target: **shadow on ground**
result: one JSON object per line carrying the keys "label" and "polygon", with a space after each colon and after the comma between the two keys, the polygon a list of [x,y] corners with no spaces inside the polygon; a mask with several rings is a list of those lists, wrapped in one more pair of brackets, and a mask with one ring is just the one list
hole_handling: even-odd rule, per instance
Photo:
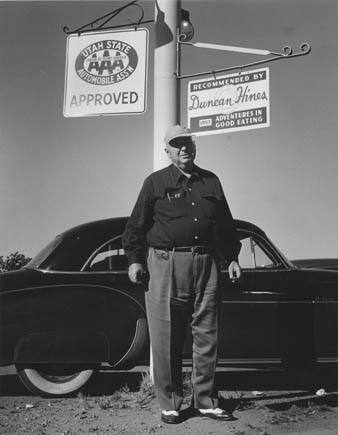
{"label": "shadow on ground", "polygon": [[[245,406],[245,403],[258,403],[266,399],[264,396],[264,391],[270,391],[269,397],[283,403],[283,399],[288,401],[296,396],[299,403],[301,405],[301,396],[308,396],[315,393],[319,388],[324,388],[328,393],[338,391],[338,378],[337,373],[333,370],[329,370],[313,372],[301,370],[287,373],[282,371],[258,370],[244,370],[220,369],[217,373],[216,380],[217,386],[220,391],[251,391],[258,390],[263,393],[262,396],[246,398],[240,398],[241,406]],[[119,371],[117,372],[105,370],[97,373],[84,388],[83,393],[92,396],[111,395],[122,387],[127,386],[130,391],[137,391],[143,378],[145,371],[138,371],[134,369],[133,371]],[[15,373],[6,374],[0,375],[0,396],[34,396],[25,387],[21,382]],[[338,395],[333,393],[320,397],[315,397],[312,399],[321,404],[326,404],[330,406],[338,406]],[[238,404],[234,402],[231,406],[235,408]],[[303,399],[305,403],[309,399]]]}

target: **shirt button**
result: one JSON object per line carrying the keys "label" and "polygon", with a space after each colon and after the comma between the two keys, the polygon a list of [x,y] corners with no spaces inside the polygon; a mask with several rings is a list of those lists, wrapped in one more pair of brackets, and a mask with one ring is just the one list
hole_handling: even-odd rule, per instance
{"label": "shirt button", "polygon": [[197,222],[198,220],[198,218],[194,218],[194,221]]}
{"label": "shirt button", "polygon": [[195,204],[195,202],[190,203],[194,206]]}

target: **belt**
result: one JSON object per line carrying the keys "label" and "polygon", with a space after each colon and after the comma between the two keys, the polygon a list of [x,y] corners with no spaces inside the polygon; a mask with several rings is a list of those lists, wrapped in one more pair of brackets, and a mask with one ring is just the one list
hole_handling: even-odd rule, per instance
{"label": "belt", "polygon": [[198,246],[178,247],[167,247],[153,246],[151,247],[155,249],[173,252],[190,252],[194,254],[213,254],[217,251],[214,248],[205,246]]}

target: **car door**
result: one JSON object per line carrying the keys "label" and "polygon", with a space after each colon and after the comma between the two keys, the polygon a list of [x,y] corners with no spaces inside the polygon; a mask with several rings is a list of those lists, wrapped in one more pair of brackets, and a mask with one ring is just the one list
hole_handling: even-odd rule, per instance
{"label": "car door", "polygon": [[139,285],[132,284],[128,276],[128,264],[126,256],[122,247],[122,237],[118,236],[113,239],[106,242],[90,256],[82,268],[82,272],[91,276],[91,281],[99,284],[104,295],[104,308],[106,313],[106,334],[108,335],[112,348],[124,348],[124,356],[116,363],[115,351],[111,351],[111,360],[116,366],[124,368],[125,363],[129,365],[137,360],[140,362],[148,358],[148,350],[149,340],[147,323],[144,305],[144,295],[147,285],[147,281]]}
{"label": "car door", "polygon": [[281,363],[281,347],[279,317],[278,309],[281,293],[275,283],[274,274],[269,274],[268,280],[265,272],[279,269],[279,264],[273,256],[268,256],[257,243],[251,234],[242,231],[241,236],[242,247],[239,258],[242,269],[242,276],[240,280],[234,283],[230,281],[227,270],[223,270],[223,286],[220,343],[220,361],[228,363]]}
{"label": "car door", "polygon": [[243,269],[242,279],[238,283],[232,284],[225,272],[224,277],[224,288],[222,309],[221,356],[226,362],[277,364],[286,367],[311,364],[313,355],[313,319],[312,296],[300,278],[297,272],[268,240],[257,234],[245,232],[240,232],[242,245],[239,261]]}
{"label": "car door", "polygon": [[337,364],[338,360],[338,341],[336,332],[338,329],[338,275],[337,271],[323,270],[303,271],[304,274],[313,276],[312,283],[314,300],[313,304],[314,316],[314,360],[317,364],[328,367],[332,364]]}

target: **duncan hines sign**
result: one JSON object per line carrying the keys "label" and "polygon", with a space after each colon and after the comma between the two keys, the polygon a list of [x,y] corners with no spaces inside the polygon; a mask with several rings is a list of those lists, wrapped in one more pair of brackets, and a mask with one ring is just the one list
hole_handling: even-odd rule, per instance
{"label": "duncan hines sign", "polygon": [[188,124],[192,131],[197,135],[205,135],[232,132],[267,127],[270,125],[269,68],[254,70],[239,74],[235,74],[220,76],[216,78],[190,81],[188,87]]}
{"label": "duncan hines sign", "polygon": [[64,116],[70,117],[121,114],[127,113],[132,114],[143,113],[146,109],[147,60],[148,56],[148,29],[133,30],[105,31],[69,35],[67,39],[67,55],[65,79],[64,108]]}

